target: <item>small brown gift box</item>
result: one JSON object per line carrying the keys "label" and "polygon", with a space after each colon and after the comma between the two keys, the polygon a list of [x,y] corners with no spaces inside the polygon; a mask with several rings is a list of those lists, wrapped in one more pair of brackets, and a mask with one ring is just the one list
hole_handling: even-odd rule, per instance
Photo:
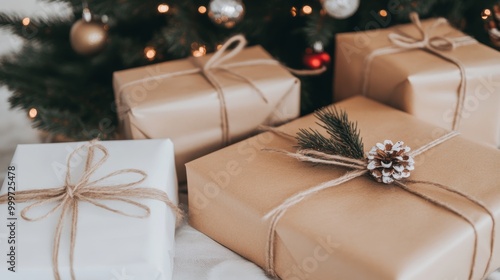
{"label": "small brown gift box", "polygon": [[[311,196],[290,208],[277,224],[275,244],[275,270],[281,279],[370,279],[374,280],[401,279],[469,279],[472,263],[475,237],[473,227],[460,217],[396,186],[378,183],[367,174]],[[267,213],[295,194],[344,175],[349,169],[308,163],[262,149],[267,148],[294,151],[295,142],[271,132],[266,132],[203,157],[187,164],[190,224],[213,239],[262,267],[266,264],[266,248],[270,221],[264,218]],[[493,213],[497,222],[495,239],[499,241],[500,195],[500,151],[457,136],[415,157],[415,168],[409,179],[428,181],[445,185],[463,192],[480,201]],[[350,121],[357,121],[366,150],[387,139],[401,140],[414,150],[445,134],[443,130],[405,113],[362,97],[355,97],[338,103],[337,107],[347,111]],[[478,232],[477,256],[472,279],[481,279],[484,275],[491,247],[492,218],[485,211],[467,199],[427,184],[408,184],[409,188],[416,190],[456,209],[472,220]],[[301,128],[311,127],[323,132],[312,114],[279,127],[281,131],[294,135]],[[495,242],[489,273],[500,266],[500,242]]]}
{"label": "small brown gift box", "polygon": [[[338,101],[354,95],[363,95],[411,114],[421,119],[447,129],[452,129],[459,93],[459,87],[462,77],[458,66],[435,53],[418,48],[406,49],[397,46],[389,37],[395,34],[406,34],[407,37],[423,38],[414,23],[370,31],[338,34],[336,38],[336,57],[334,91],[334,99]],[[444,42],[442,36],[454,42],[455,48],[450,50],[435,50],[440,54],[455,60],[463,65],[465,73],[465,99],[458,129],[464,137],[500,148],[500,53],[467,37],[461,32],[455,29],[442,19],[422,20],[422,28],[437,45]],[[438,20],[441,24],[437,25]]]}
{"label": "small brown gift box", "polygon": [[[185,163],[223,147],[221,121],[221,101],[213,84],[201,73],[188,73],[192,70],[201,69],[214,54],[201,58],[191,58],[156,64],[149,66],[114,72],[114,88],[121,126],[125,137],[131,139],[158,138],[169,138],[174,142],[177,174],[179,181],[185,181]],[[215,68],[210,72],[215,76],[222,89],[225,101],[225,110],[227,114],[227,128],[232,142],[242,139],[254,133],[257,127],[262,124],[270,125],[281,124],[300,115],[300,82],[278,63],[269,64],[273,59],[260,45],[243,49],[240,53],[224,62],[222,66],[233,64],[261,61],[264,63],[254,63],[246,66],[228,67],[232,73]],[[264,98],[258,94],[264,94]]]}

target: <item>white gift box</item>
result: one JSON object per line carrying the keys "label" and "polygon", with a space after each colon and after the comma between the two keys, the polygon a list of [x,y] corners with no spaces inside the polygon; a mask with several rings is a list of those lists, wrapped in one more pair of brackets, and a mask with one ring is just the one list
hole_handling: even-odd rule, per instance
{"label": "white gift box", "polygon": [[[78,211],[78,220],[74,258],[74,268],[76,279],[91,280],[110,280],[133,279],[164,280],[172,279],[174,240],[176,217],[174,212],[162,201],[150,199],[140,199],[130,198],[149,207],[151,212],[148,218],[136,218],[117,214],[84,201],[80,201]],[[14,212],[16,220],[9,220],[11,218],[7,204],[0,204],[0,279],[25,279],[54,280],[52,258],[55,230],[62,211],[59,210],[42,220],[30,222],[23,219],[19,213],[31,203],[16,203]],[[95,180],[121,169],[138,169],[147,173],[147,179],[137,186],[159,189],[165,192],[174,204],[178,204],[173,145],[170,140],[136,140],[134,141],[113,141],[99,142],[109,151],[109,159],[92,175],[91,180]],[[11,165],[16,168],[5,181],[0,194],[7,194],[9,182],[15,181],[16,192],[33,189],[61,188],[64,184],[67,159],[73,150],[86,142],[73,143],[22,145],[18,145]],[[70,279],[70,242],[71,212],[65,214],[58,260],[61,279]],[[98,200],[98,202],[127,213],[138,215],[143,214],[144,210],[123,202]],[[137,174],[119,174],[102,182],[98,185],[121,184],[137,180]],[[51,203],[30,210],[29,217],[42,216],[57,204]],[[86,153],[78,153],[72,160],[72,166],[78,166],[82,169],[86,159]],[[15,263],[11,262],[11,252],[12,240],[15,240]],[[72,170],[72,177],[76,179],[82,174]],[[15,221],[15,230],[7,227]],[[15,272],[8,269],[15,265]]]}

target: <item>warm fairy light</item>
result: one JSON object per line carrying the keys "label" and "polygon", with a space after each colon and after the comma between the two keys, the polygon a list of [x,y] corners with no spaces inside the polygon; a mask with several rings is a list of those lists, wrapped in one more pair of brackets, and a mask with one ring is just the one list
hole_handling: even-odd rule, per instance
{"label": "warm fairy light", "polygon": [[30,23],[30,18],[26,17],[22,19],[22,23],[24,26],[28,26]]}
{"label": "warm fairy light", "polygon": [[290,12],[292,16],[293,17],[297,16],[297,11],[296,7],[292,7],[290,11]]}
{"label": "warm fairy light", "polygon": [[307,15],[312,13],[312,7],[308,5],[304,5],[302,8],[302,12]]}
{"label": "warm fairy light", "polygon": [[38,112],[36,108],[31,108],[28,113],[29,118],[33,119],[37,116]]}
{"label": "warm fairy light", "polygon": [[200,14],[203,14],[207,12],[207,8],[204,6],[199,6],[198,11]]}
{"label": "warm fairy light", "polygon": [[170,7],[169,6],[168,4],[162,3],[163,4],[159,4],[157,8],[158,12],[161,13],[166,13],[168,12]]}
{"label": "warm fairy light", "polygon": [[203,45],[201,46],[197,49],[193,50],[192,54],[193,54],[194,57],[200,57],[205,55],[207,50],[206,51],[206,47]]}
{"label": "warm fairy light", "polygon": [[379,15],[382,17],[387,17],[388,14],[386,10],[383,9],[379,11]]}
{"label": "warm fairy light", "polygon": [[218,50],[222,47],[222,44],[218,44],[216,47],[217,51]]}
{"label": "warm fairy light", "polygon": [[146,47],[144,50],[144,54],[148,60],[153,61],[156,56],[156,50],[152,47]]}
{"label": "warm fairy light", "polygon": [[320,68],[322,66],[322,62],[321,60],[317,58],[313,58],[310,62],[311,67],[315,69]]}
{"label": "warm fairy light", "polygon": [[484,9],[481,14],[481,18],[483,19],[487,19],[491,14],[491,10],[489,9]]}

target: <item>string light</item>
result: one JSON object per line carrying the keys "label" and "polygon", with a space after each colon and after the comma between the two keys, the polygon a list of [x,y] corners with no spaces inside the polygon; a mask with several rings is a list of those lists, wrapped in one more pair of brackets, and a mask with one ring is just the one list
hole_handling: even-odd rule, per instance
{"label": "string light", "polygon": [[198,49],[193,50],[192,54],[193,54],[194,57],[200,57],[205,55],[207,50],[206,51],[206,47],[204,45],[200,45]]}
{"label": "string light", "polygon": [[379,11],[379,15],[382,17],[387,17],[388,14],[386,10],[383,9]]}
{"label": "string light", "polygon": [[26,17],[22,19],[22,23],[24,26],[28,26],[30,23],[30,18]]}
{"label": "string light", "polygon": [[207,12],[207,8],[204,6],[199,6],[198,11],[200,14],[205,14]]}
{"label": "string light", "polygon": [[156,55],[156,50],[152,47],[148,47],[150,46],[146,47],[145,46],[144,53],[144,54],[149,61],[151,61],[155,59]]}
{"label": "string light", "polygon": [[292,7],[290,11],[290,12],[292,16],[292,17],[296,17],[297,15],[297,8],[296,7]]}
{"label": "string light", "polygon": [[157,8],[158,12],[161,13],[166,13],[168,12],[170,7],[169,6],[168,4],[162,3],[163,4],[159,4]]}
{"label": "string light", "polygon": [[308,5],[304,5],[302,8],[303,15],[304,14],[306,14],[307,15],[312,13],[312,7]]}
{"label": "string light", "polygon": [[29,118],[33,119],[37,116],[38,112],[36,108],[31,108],[28,113]]}
{"label": "string light", "polygon": [[222,47],[222,44],[218,44],[216,47],[217,51],[218,50]]}
{"label": "string light", "polygon": [[481,18],[484,20],[488,18],[491,14],[491,10],[489,9],[484,9],[481,14]]}

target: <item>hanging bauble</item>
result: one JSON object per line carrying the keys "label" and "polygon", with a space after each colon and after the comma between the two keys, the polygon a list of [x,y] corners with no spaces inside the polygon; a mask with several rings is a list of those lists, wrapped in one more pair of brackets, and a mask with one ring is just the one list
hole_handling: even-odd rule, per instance
{"label": "hanging bauble", "polygon": [[489,9],[488,8],[484,9],[481,13],[481,17],[484,21],[486,30],[487,30],[491,42],[496,48],[500,47],[500,5],[494,5],[493,8],[493,12]]}
{"label": "hanging bauble", "polygon": [[490,40],[494,46],[499,47],[500,47],[500,31],[497,26],[495,22],[492,19],[487,25],[487,29],[489,36]]}
{"label": "hanging bauble", "polygon": [[107,26],[101,21],[93,20],[90,12],[88,8],[84,8],[83,13],[83,17],[79,20],[74,23],[71,29],[70,34],[70,39],[71,45],[74,51],[79,54],[84,55],[90,55],[95,54],[100,51],[105,47],[108,37],[107,30]]}
{"label": "hanging bauble", "polygon": [[321,0],[323,7],[327,14],[334,18],[339,19],[344,19],[349,17],[353,15],[357,10],[359,6],[360,2],[359,0]]}
{"label": "hanging bauble", "polygon": [[318,69],[324,67],[322,66],[327,66],[330,64],[331,60],[329,53],[325,52],[323,48],[323,44],[319,41],[314,43],[313,48],[307,48],[304,55],[303,60],[304,65],[310,69]]}
{"label": "hanging bauble", "polygon": [[211,0],[209,4],[208,13],[209,18],[215,23],[223,26],[227,28],[231,28],[237,23],[241,21],[244,15],[245,11],[244,12],[245,7],[241,0]]}
{"label": "hanging bauble", "polygon": [[306,53],[303,58],[303,61],[304,65],[310,69],[318,69],[329,65],[331,60],[330,55],[326,52],[317,53],[311,52],[306,52]]}

